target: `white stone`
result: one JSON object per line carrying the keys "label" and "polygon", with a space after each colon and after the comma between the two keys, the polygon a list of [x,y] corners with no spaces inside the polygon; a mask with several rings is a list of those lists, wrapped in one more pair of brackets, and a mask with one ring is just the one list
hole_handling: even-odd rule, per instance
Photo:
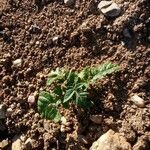
{"label": "white stone", "polygon": [[35,96],[33,95],[29,95],[28,99],[28,103],[31,105],[35,104]]}
{"label": "white stone", "polygon": [[25,141],[25,147],[28,149],[32,149],[32,140],[33,139],[29,138]]}
{"label": "white stone", "polygon": [[21,150],[21,141],[22,140],[18,139],[12,143],[12,150]]}
{"label": "white stone", "polygon": [[63,117],[65,116],[61,117],[61,121],[63,125],[66,125],[67,121],[65,117]]}
{"label": "white stone", "polygon": [[119,133],[115,133],[114,131],[110,129],[107,133],[103,134],[97,141],[93,143],[90,149],[91,150],[131,150],[131,146],[126,140],[123,136],[119,135]]}
{"label": "white stone", "polygon": [[75,1],[73,0],[64,0],[64,3],[69,6],[74,4]]}
{"label": "white stone", "polygon": [[1,141],[0,144],[0,149],[5,149],[8,145],[8,139]]}
{"label": "white stone", "polygon": [[13,112],[12,108],[8,108],[7,111],[7,116],[10,116]]}
{"label": "white stone", "polygon": [[119,15],[121,11],[120,7],[114,2],[112,1],[101,1],[98,5],[98,9],[106,16],[111,17],[115,17]]}
{"label": "white stone", "polygon": [[145,106],[145,103],[143,99],[136,94],[131,97],[131,101],[137,106],[142,108],[143,107]]}
{"label": "white stone", "polygon": [[22,62],[22,59],[17,59],[13,61],[13,65],[17,67],[21,66]]}
{"label": "white stone", "polygon": [[56,36],[54,37],[53,37],[52,41],[55,43],[57,43],[59,38],[60,37]]}

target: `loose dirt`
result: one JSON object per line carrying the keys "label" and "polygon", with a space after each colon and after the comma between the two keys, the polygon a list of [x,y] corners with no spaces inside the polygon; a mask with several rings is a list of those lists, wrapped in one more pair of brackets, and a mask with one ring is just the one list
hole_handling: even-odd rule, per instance
{"label": "loose dirt", "polygon": [[[84,150],[89,149],[94,141],[98,139],[102,134],[111,129],[122,134],[133,147],[138,147],[139,142],[142,141],[139,150],[150,150],[150,4],[149,0],[114,0],[121,8],[121,14],[115,18],[107,18],[97,10],[97,6],[100,0],[76,0],[76,3],[71,7],[66,6],[62,0],[46,0],[41,2],[28,0],[0,0],[0,104],[3,104],[7,111],[6,119],[0,119],[0,141],[8,139],[9,143],[5,149],[9,149],[13,142],[14,138],[21,136],[22,145],[23,149],[34,149],[36,150],[49,149],[68,150],[66,149]],[[108,61],[114,62],[120,65],[121,70],[113,75],[108,76],[99,83],[101,89],[91,89],[90,98],[94,101],[94,105],[88,113],[71,105],[69,110],[63,110],[62,112],[66,118],[67,124],[62,132],[60,129],[62,125],[42,118],[38,113],[36,104],[31,106],[28,102],[28,98],[30,94],[37,93],[36,100],[39,91],[46,88],[46,81],[48,72],[57,67],[66,67],[79,70],[86,66],[91,66],[102,63]],[[145,102],[145,108],[140,108],[134,105],[130,99],[133,94],[138,94]],[[90,115],[102,115],[102,124],[96,124],[90,120]],[[16,66],[13,62],[17,59],[21,59],[21,64]],[[31,145],[25,143],[29,138],[32,139]]]}

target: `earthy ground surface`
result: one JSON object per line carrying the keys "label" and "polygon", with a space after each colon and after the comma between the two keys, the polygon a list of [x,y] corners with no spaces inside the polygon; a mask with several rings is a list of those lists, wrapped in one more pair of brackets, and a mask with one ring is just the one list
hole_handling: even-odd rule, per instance
{"label": "earthy ground surface", "polygon": [[[38,7],[39,4],[35,1],[27,0],[0,0],[0,103],[6,106],[6,117],[0,120],[0,141],[8,138],[8,146],[4,149],[9,149],[14,139],[21,136],[22,146],[27,149],[54,149],[61,150],[74,149],[78,150],[83,149],[89,149],[94,141],[98,139],[102,134],[111,129],[122,134],[133,147],[137,142],[142,141],[139,150],[150,150],[150,0],[114,0],[121,8],[121,14],[115,18],[107,18],[98,11],[97,6],[100,0],[76,0],[76,4],[71,7],[66,6],[62,0],[46,0]],[[71,106],[69,110],[62,111],[68,122],[63,131],[61,129],[61,124],[42,119],[38,113],[36,104],[31,106],[28,102],[29,95],[37,93],[41,90],[46,88],[45,83],[49,71],[57,67],[62,67],[66,66],[70,68],[81,69],[85,66],[89,66],[102,63],[109,60],[116,63],[121,66],[121,70],[113,75],[108,77],[101,82],[102,86],[100,90],[91,90],[90,98],[94,100],[95,104],[88,113]],[[145,102],[145,106],[141,108],[132,103],[130,99],[133,94],[138,94]],[[102,120],[101,124],[96,124],[90,120],[90,115],[102,115]],[[21,66],[16,66],[13,62],[17,59],[21,59]],[[25,144],[27,139],[32,139],[31,145]]]}

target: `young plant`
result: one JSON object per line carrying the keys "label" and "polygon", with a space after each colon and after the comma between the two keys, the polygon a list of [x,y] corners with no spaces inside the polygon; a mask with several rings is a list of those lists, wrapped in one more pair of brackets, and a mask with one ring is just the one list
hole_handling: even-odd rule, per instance
{"label": "young plant", "polygon": [[42,115],[45,118],[53,120],[56,122],[60,121],[61,117],[59,110],[60,107],[68,108],[70,103],[72,102],[76,104],[78,106],[84,108],[89,108],[91,101],[87,99],[88,97],[88,89],[89,85],[95,83],[96,81],[97,80],[102,78],[111,73],[118,71],[119,68],[118,65],[110,63],[106,63],[104,64],[99,66],[93,67],[88,67],[84,68],[80,73],[71,71],[73,70],[67,71],[69,70],[61,69],[61,71],[58,67],[55,71],[51,71],[48,77],[47,84],[47,85],[52,87],[52,90],[49,92],[43,91],[39,94],[38,103],[38,110]]}

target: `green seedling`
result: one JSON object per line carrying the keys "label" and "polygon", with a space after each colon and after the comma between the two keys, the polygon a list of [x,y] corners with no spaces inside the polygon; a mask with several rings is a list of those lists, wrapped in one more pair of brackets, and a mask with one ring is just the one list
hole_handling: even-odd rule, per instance
{"label": "green seedling", "polygon": [[42,115],[45,118],[53,120],[57,122],[61,120],[61,115],[59,111],[59,108],[63,106],[64,108],[68,108],[70,103],[73,103],[82,108],[87,109],[91,106],[91,102],[88,98],[88,89],[90,84],[94,84],[98,79],[101,79],[107,75],[112,73],[118,71],[119,69],[118,65],[114,64],[113,64],[109,62],[95,67],[87,67],[83,69],[83,70],[79,72],[75,72],[71,70],[69,71],[65,69],[61,69],[57,68],[55,71],[51,71],[48,77],[47,84],[49,86],[53,89],[49,92],[43,91],[39,94],[38,103],[38,110]]}

